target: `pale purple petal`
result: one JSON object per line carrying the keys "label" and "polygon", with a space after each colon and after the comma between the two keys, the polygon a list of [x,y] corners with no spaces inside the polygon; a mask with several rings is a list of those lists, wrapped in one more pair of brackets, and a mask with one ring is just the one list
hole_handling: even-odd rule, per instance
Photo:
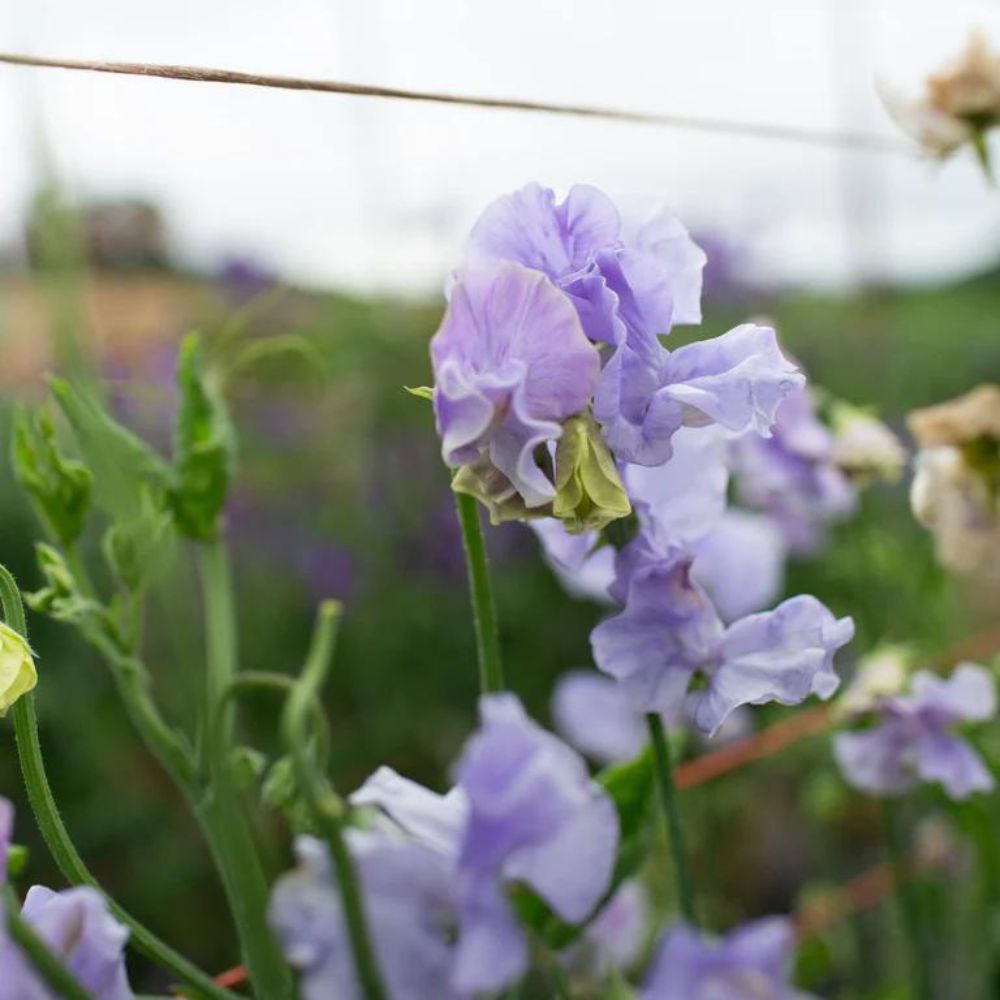
{"label": "pale purple petal", "polygon": [[88,887],[78,887],[56,892],[42,886],[34,886],[28,892],[22,910],[22,917],[38,935],[62,960],[66,968],[83,987],[100,1000],[131,1000],[133,994],[129,986],[125,966],[125,947],[129,937],[129,931],[111,916],[103,897],[95,890]]}
{"label": "pale purple petal", "polygon": [[646,891],[639,881],[633,879],[624,882],[596,917],[587,926],[580,940],[561,954],[561,960],[566,967],[600,980],[613,969],[626,970],[639,960],[650,929],[650,905]]}
{"label": "pale purple petal", "polygon": [[903,727],[896,719],[888,719],[878,726],[860,731],[839,733],[835,738],[833,748],[836,761],[847,782],[854,787],[873,795],[898,795],[914,787],[917,783],[915,773],[908,758],[910,751],[908,741]]}
{"label": "pale purple petal", "polygon": [[551,500],[555,490],[533,460],[536,447],[559,437],[561,421],[587,407],[595,386],[601,364],[596,348],[586,339],[573,306],[542,273],[508,262],[488,271],[463,271],[457,276],[447,313],[431,344],[436,383],[434,404],[444,461],[452,467],[468,463],[485,451],[531,507]]}
{"label": "pale purple petal", "polygon": [[7,799],[0,797],[0,887],[5,884],[7,876],[8,855],[13,836],[14,820],[14,809],[12,803]]}
{"label": "pale purple petal", "polygon": [[993,717],[997,709],[996,686],[992,674],[981,666],[969,663],[960,663],[946,679],[926,671],[918,671],[911,680],[912,704],[915,709],[934,712],[943,724],[962,721],[984,721]]}
{"label": "pale purple petal", "polygon": [[672,303],[672,323],[677,324],[697,324],[701,322],[701,299],[703,272],[707,259],[705,252],[691,239],[687,230],[677,218],[665,210],[660,210],[639,229],[635,242],[641,251],[657,260],[669,286],[669,296]]}
{"label": "pale purple petal", "polygon": [[664,385],[660,392],[683,406],[685,423],[696,426],[715,421],[734,434],[751,430],[765,436],[770,433],[780,403],[795,389],[804,385],[804,377],[782,353],[773,329],[745,323],[718,338],[694,342],[670,353],[665,372]]}
{"label": "pale purple petal", "polygon": [[917,774],[924,781],[940,783],[952,799],[959,800],[967,798],[974,793],[991,791],[995,785],[993,777],[982,758],[965,740],[942,731],[928,731],[919,737],[915,743],[916,765]]}
{"label": "pale purple petal", "polygon": [[596,250],[617,242],[622,224],[611,200],[597,189],[587,185],[574,185],[563,203],[556,205],[554,191],[533,182],[517,191],[499,198],[486,208],[474,226],[468,243],[466,257],[467,264],[474,267],[490,266],[505,261],[513,261],[542,272],[555,280],[586,267]]}
{"label": "pale purple petal", "polygon": [[568,743],[589,757],[603,764],[627,760],[636,756],[646,743],[647,732],[641,715],[630,706],[617,682],[594,671],[573,671],[560,679],[553,696],[552,713],[557,730]]}
{"label": "pale purple petal", "polygon": [[595,532],[582,532],[574,535],[567,531],[562,522],[553,518],[545,518],[528,521],[529,526],[539,538],[545,558],[560,580],[565,589],[572,595],[606,603],[611,599],[608,590],[615,578],[615,550],[607,545],[599,545],[599,535]]}
{"label": "pale purple petal", "polygon": [[382,810],[409,836],[428,847],[450,856],[457,854],[459,842],[468,813],[468,805],[460,789],[453,789],[446,795],[440,795],[417,783],[403,777],[389,767],[384,766],[377,769],[350,798],[351,804],[357,806],[373,806]]}
{"label": "pale purple petal", "polygon": [[709,672],[707,690],[692,693],[689,698],[689,709],[697,726],[704,731],[714,732],[730,712],[740,705],[773,702],[789,705],[799,703],[812,693],[828,699],[839,685],[839,678],[833,670],[833,654],[853,637],[854,627],[851,618],[836,619],[828,609],[813,597],[804,595],[787,600],[772,611],[749,616],[727,627],[716,651],[716,668]]}
{"label": "pale purple petal", "polygon": [[711,530],[693,543],[694,560],[691,575],[707,591],[722,619],[729,622],[769,607],[781,593],[784,583],[784,569],[787,550],[784,536],[771,517],[734,508],[725,511]]}

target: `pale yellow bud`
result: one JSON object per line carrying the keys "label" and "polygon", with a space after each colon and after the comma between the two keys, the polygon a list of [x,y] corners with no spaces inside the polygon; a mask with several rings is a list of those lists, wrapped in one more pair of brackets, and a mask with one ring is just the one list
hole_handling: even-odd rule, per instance
{"label": "pale yellow bud", "polygon": [[18,633],[5,624],[0,623],[0,716],[3,716],[18,699],[32,690],[37,684],[37,674],[31,651],[25,639]]}

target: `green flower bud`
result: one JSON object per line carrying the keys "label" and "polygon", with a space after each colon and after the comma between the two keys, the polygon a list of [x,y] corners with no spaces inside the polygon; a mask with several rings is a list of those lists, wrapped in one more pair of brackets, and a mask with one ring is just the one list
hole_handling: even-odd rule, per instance
{"label": "green flower bud", "polygon": [[557,494],[552,505],[552,514],[563,521],[567,530],[572,533],[601,529],[610,523],[631,513],[631,505],[610,452],[603,440],[596,422],[588,415],[580,415],[567,420],[556,447],[555,464]]}
{"label": "green flower bud", "polygon": [[12,705],[22,696],[33,690],[37,682],[37,674],[31,650],[24,638],[6,624],[0,624],[0,717],[4,716]]}

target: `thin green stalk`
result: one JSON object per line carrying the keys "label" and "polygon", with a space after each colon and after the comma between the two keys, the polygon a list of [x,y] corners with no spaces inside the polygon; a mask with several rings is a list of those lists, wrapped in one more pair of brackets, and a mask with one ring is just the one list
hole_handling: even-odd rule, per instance
{"label": "thin green stalk", "polygon": [[291,997],[292,977],[267,923],[268,886],[249,824],[233,782],[230,765],[233,727],[232,705],[225,705],[226,692],[237,671],[236,618],[228,556],[222,543],[215,541],[198,546],[205,609],[204,614],[207,650],[203,749],[209,786],[198,805],[198,813],[220,872],[240,938],[244,962],[257,995],[268,1000]]}
{"label": "thin green stalk", "polygon": [[913,993],[920,1000],[933,1000],[927,950],[924,945],[919,905],[912,873],[908,871],[906,841],[903,818],[898,803],[883,798],[882,802],[885,822],[886,843],[894,879],[894,888],[908,956]]}
{"label": "thin green stalk", "polygon": [[654,764],[661,802],[667,823],[669,844],[682,914],[691,925],[697,925],[694,903],[694,898],[684,845],[682,828],[669,746],[661,716],[657,714],[647,714],[646,719],[653,752]]}
{"label": "thin green stalk", "polygon": [[327,778],[316,767],[309,750],[307,731],[309,713],[319,697],[332,657],[341,610],[339,602],[325,601],[319,608],[312,642],[300,679],[288,697],[283,718],[283,730],[293,761],[299,786],[314,820],[324,835],[329,848],[339,888],[353,953],[357,975],[365,1000],[387,1000],[368,928],[364,902],[354,864],[346,843],[343,830],[343,805]]}
{"label": "thin green stalk", "polygon": [[[29,801],[37,824],[48,849],[63,875],[72,884],[87,885],[101,892],[114,916],[131,930],[131,944],[151,960],[172,972],[181,982],[213,1000],[239,1000],[236,994],[219,986],[207,975],[161,940],[105,893],[78,853],[62,820],[47,778],[38,732],[33,694],[20,698],[11,710],[21,770]],[[14,579],[6,568],[0,565],[0,601],[7,624],[27,639],[27,630],[19,592]]]}
{"label": "thin green stalk", "polygon": [[505,689],[496,614],[482,529],[477,500],[468,494],[455,493],[456,503],[464,544],[477,645],[480,685],[482,693],[500,692]]}
{"label": "thin green stalk", "polygon": [[60,996],[68,1000],[94,1000],[90,992],[84,988],[66,968],[60,959],[21,916],[18,900],[10,886],[5,886],[3,893],[7,932],[45,982]]}

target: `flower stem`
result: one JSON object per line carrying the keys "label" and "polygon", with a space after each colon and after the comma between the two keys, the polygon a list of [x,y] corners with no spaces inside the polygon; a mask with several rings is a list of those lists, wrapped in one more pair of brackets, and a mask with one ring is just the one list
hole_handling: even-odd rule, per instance
{"label": "flower stem", "polygon": [[223,543],[215,541],[199,546],[199,562],[205,607],[206,655],[205,703],[203,709],[203,751],[209,787],[198,804],[198,813],[222,878],[239,935],[245,963],[257,996],[278,1000],[292,995],[291,975],[266,921],[268,887],[253,836],[233,782],[230,764],[233,728],[232,706],[222,704],[237,669],[236,623],[230,566]]}
{"label": "flower stem", "polygon": [[904,821],[898,803],[883,798],[882,802],[885,822],[886,842],[894,879],[894,888],[908,955],[914,997],[920,1000],[932,1000],[931,981],[927,964],[927,952],[924,946],[919,906],[911,873],[908,869]]}
{"label": "flower stem", "polygon": [[465,552],[477,645],[480,685],[482,693],[500,692],[505,689],[496,614],[482,529],[477,501],[469,494],[455,493]]}
{"label": "flower stem", "polygon": [[[212,1000],[238,1000],[236,994],[219,986],[207,975],[161,940],[105,893],[78,853],[63,822],[49,784],[39,739],[33,694],[28,694],[19,699],[12,709],[20,765],[29,801],[37,824],[48,849],[64,877],[72,884],[87,885],[101,892],[114,916],[131,930],[131,944],[151,960],[172,972],[180,981]],[[0,564],[0,601],[7,624],[27,639],[26,625],[19,591],[11,574]]]}
{"label": "flower stem", "polygon": [[283,731],[292,756],[299,787],[312,816],[327,841],[336,875],[353,954],[355,968],[362,993],[367,1000],[387,1000],[371,938],[356,870],[343,833],[343,804],[324,775],[316,766],[310,751],[307,729],[309,716],[317,701],[331,661],[342,606],[336,601],[325,601],[320,605],[312,642],[301,676],[288,697],[283,718]]}
{"label": "flower stem", "polygon": [[90,992],[84,988],[68,970],[59,958],[21,916],[18,901],[9,885],[2,890],[7,932],[42,978],[58,995],[66,1000],[94,1000]]}
{"label": "flower stem", "polygon": [[669,844],[682,914],[690,925],[697,926],[691,880],[688,870],[681,823],[669,746],[661,716],[654,713],[645,715],[653,752],[654,765],[661,802],[667,823]]}

